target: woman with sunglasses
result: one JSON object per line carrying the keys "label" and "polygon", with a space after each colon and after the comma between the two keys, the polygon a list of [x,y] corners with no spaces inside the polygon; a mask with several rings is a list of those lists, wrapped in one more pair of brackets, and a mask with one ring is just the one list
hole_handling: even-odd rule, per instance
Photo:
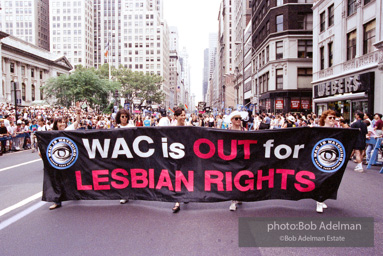
{"label": "woman with sunglasses", "polygon": [[[231,113],[229,117],[232,124],[229,130],[246,131],[246,128],[242,126],[242,117],[241,112],[237,111],[235,111]],[[242,201],[232,200],[229,209],[231,211],[236,211],[237,207],[237,204],[242,204]]]}
{"label": "woman with sunglasses", "polygon": [[[323,127],[334,127],[335,125],[336,112],[332,110],[326,110],[328,111],[324,111],[320,117],[319,124]],[[318,213],[322,213],[323,211],[323,209],[327,209],[327,205],[323,202],[317,202],[316,210]]]}
{"label": "woman with sunglasses", "polygon": [[[124,109],[122,109],[118,111],[116,115],[116,124],[117,124],[116,128],[125,128],[134,127],[134,126],[130,121],[130,115],[128,111]],[[130,200],[128,199],[121,199],[120,202],[120,204],[124,204],[128,202]]]}
{"label": "woman with sunglasses", "polygon": [[123,109],[122,109],[118,111],[116,115],[116,119],[117,127],[115,128],[125,128],[134,127],[130,121],[130,115],[127,110]]}

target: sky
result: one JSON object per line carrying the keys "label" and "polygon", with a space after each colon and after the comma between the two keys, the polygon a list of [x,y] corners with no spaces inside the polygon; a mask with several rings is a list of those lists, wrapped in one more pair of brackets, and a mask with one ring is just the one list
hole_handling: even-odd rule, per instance
{"label": "sky", "polygon": [[219,7],[222,0],[164,0],[164,18],[167,22],[169,27],[174,26],[178,28],[179,37],[180,41],[179,48],[181,51],[185,46],[189,55],[189,60],[191,67],[191,92],[196,95],[196,103],[202,100],[203,66],[204,68],[204,50],[209,47],[209,33],[218,33],[218,17]]}

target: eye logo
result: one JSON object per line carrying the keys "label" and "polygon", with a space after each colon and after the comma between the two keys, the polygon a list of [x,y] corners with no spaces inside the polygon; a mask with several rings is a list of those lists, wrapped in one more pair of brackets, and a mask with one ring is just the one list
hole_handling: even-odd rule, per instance
{"label": "eye logo", "polygon": [[320,171],[330,173],[338,171],[345,162],[345,149],[342,143],[335,139],[331,138],[327,138],[320,141],[314,146],[312,153],[312,160],[316,168],[318,168]]}
{"label": "eye logo", "polygon": [[72,166],[76,161],[78,157],[78,150],[77,146],[71,139],[63,137],[53,139],[48,146],[46,154],[47,154],[47,158],[52,167],[62,170],[62,169],[66,169]]}

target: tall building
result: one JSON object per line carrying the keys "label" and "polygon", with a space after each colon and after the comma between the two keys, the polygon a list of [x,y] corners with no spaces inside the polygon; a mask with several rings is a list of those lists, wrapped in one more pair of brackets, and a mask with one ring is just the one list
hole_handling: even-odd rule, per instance
{"label": "tall building", "polygon": [[314,21],[313,42],[314,53],[313,64],[313,109],[318,115],[329,108],[338,112],[344,119],[352,121],[357,110],[372,114],[383,112],[383,103],[382,99],[383,91],[382,83],[383,77],[383,27],[382,23],[383,11],[383,1],[361,1],[322,0],[315,2],[313,9]]}
{"label": "tall building", "polygon": [[8,0],[0,0],[1,8],[0,27],[0,31],[3,31],[11,35],[49,51],[50,49],[49,18],[49,6],[52,1],[46,0],[26,0],[22,1]]}
{"label": "tall building", "polygon": [[170,100],[168,106],[172,107],[174,106],[178,106],[179,103],[180,91],[179,89],[181,85],[181,67],[179,59],[179,40],[178,29],[175,27],[170,27],[169,44],[170,42],[169,49],[170,53],[169,70],[169,74]]}
{"label": "tall building", "polygon": [[206,101],[206,96],[208,87],[209,77],[209,50],[208,48],[204,50],[204,59],[203,74],[203,84],[202,89],[203,101],[207,102]]}
{"label": "tall building", "polygon": [[49,10],[50,16],[50,48],[53,53],[66,56],[69,61],[74,67],[77,65],[81,65],[85,67],[93,67],[94,61],[94,39],[93,0],[85,0],[81,1],[75,0],[50,0]]}
{"label": "tall building", "polygon": [[234,24],[235,49],[233,53],[234,55],[235,70],[234,68],[235,98],[235,103],[247,105],[253,97],[251,75],[251,26],[248,24],[251,24],[251,11],[250,0],[239,0],[235,1]]}
{"label": "tall building", "polygon": [[[134,71],[141,71],[145,73],[157,74],[162,76],[164,81],[162,85],[162,89],[166,95],[164,103],[167,107],[170,101],[169,76],[169,29],[166,22],[163,19],[163,0],[136,1],[130,0],[94,0],[94,22],[95,26],[94,35],[94,66],[98,67],[104,63],[108,63],[115,67],[119,67],[121,65]],[[106,56],[106,50],[109,50]]]}
{"label": "tall building", "polygon": [[218,94],[216,90],[218,86],[214,82],[213,84],[214,78],[213,80],[215,69],[216,71],[217,57],[218,37],[218,33],[209,33],[209,73],[207,89],[205,95],[203,95],[204,98],[207,103],[207,106],[213,106],[213,98],[219,98],[216,96],[214,97],[214,95],[219,95]]}
{"label": "tall building", "polygon": [[189,55],[186,48],[184,47],[181,52],[180,54],[181,74],[181,85],[179,90],[180,92],[180,99],[179,103],[190,105],[191,88],[191,84],[190,75],[191,68],[189,60]]}
{"label": "tall building", "polygon": [[262,1],[252,1],[252,35],[253,61],[252,79],[255,86],[254,90],[259,101],[259,110],[262,111],[275,113],[282,112],[300,112],[304,111],[311,112],[311,108],[312,88],[311,84],[312,78],[312,64],[313,46],[312,35],[313,27],[312,0],[280,0],[276,1],[262,0]]}
{"label": "tall building", "polygon": [[233,23],[234,21],[234,1],[230,0],[222,0],[220,7],[218,18],[219,27],[218,30],[218,47],[217,51],[218,65],[218,75],[217,86],[216,90],[218,95],[216,95],[217,97],[213,103],[213,106],[221,110],[228,107],[234,107],[235,101],[234,82],[233,82],[235,66],[234,61],[234,44],[235,40],[233,31],[234,31]]}

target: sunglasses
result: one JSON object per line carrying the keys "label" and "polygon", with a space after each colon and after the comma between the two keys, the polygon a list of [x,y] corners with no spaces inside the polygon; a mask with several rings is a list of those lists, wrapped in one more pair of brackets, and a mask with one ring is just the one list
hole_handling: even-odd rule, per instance
{"label": "sunglasses", "polygon": [[326,117],[331,120],[331,119],[335,120],[335,117],[331,116]]}
{"label": "sunglasses", "polygon": [[236,121],[241,120],[241,118],[239,117],[234,117],[233,119]]}
{"label": "sunglasses", "polygon": [[121,116],[121,118],[127,118],[127,116]]}

